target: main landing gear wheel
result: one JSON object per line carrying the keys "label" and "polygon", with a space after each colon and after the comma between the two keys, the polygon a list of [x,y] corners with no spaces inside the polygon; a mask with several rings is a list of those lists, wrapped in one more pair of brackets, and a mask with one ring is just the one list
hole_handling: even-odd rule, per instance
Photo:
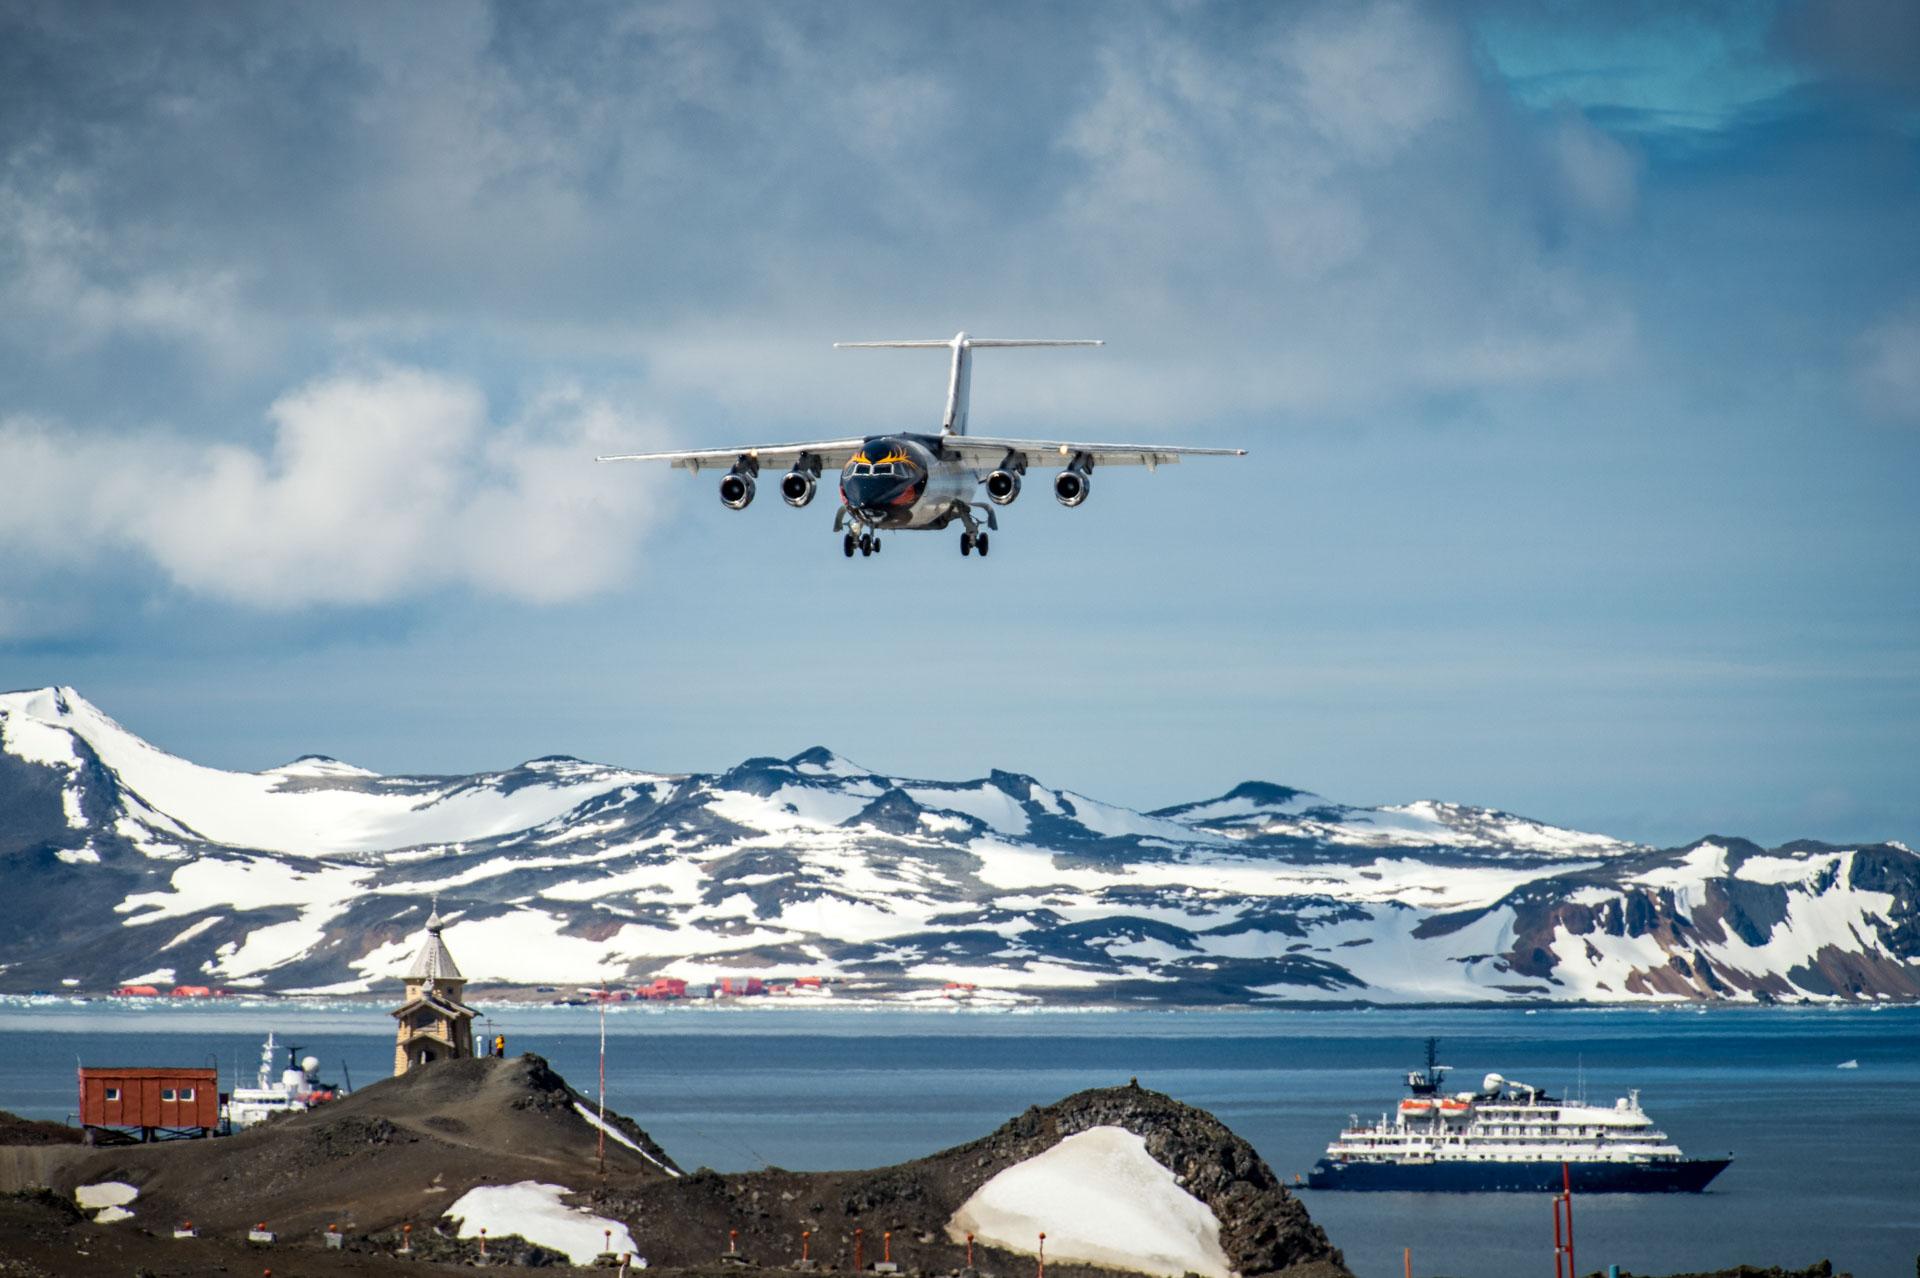
{"label": "main landing gear wheel", "polygon": [[983,530],[975,536],[975,544],[978,554],[982,557],[986,557],[989,552],[989,534]]}
{"label": "main landing gear wheel", "polygon": [[874,539],[868,534],[863,533],[859,538],[859,548],[862,556],[870,556],[875,548]]}
{"label": "main landing gear wheel", "polygon": [[850,532],[843,537],[843,552],[846,557],[851,558],[855,554],[857,546],[855,535]]}
{"label": "main landing gear wheel", "polygon": [[971,555],[975,541],[974,533],[964,532],[960,540],[960,549],[963,557]]}

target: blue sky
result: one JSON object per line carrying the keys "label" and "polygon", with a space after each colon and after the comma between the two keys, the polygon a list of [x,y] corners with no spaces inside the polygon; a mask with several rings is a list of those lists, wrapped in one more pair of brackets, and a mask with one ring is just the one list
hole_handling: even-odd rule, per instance
{"label": "blue sky", "polygon": [[[259,769],[314,750],[387,771],[467,771],[554,751],[677,771],[823,744],[884,771],[958,777],[1002,766],[1143,808],[1269,778],[1356,803],[1452,798],[1663,844],[1717,831],[1768,840],[1920,837],[1920,11],[1905,4],[895,6],[7,6],[0,14],[0,685],[71,684],[161,746],[214,765]],[[937,353],[831,351],[834,339],[945,336],[962,327],[984,335],[1105,337],[1101,351],[993,351],[978,359],[976,431],[1248,446],[1247,460],[1102,476],[1082,509],[1023,496],[982,564],[941,536],[896,536],[878,561],[842,560],[824,508],[723,510],[708,478],[591,464],[594,452],[934,427],[945,387]]]}

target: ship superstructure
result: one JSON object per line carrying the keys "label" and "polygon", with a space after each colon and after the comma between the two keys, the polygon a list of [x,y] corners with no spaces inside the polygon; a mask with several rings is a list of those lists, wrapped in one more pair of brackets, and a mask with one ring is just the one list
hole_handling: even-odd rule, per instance
{"label": "ship superstructure", "polygon": [[1699,1192],[1730,1163],[1731,1158],[1689,1158],[1642,1110],[1637,1089],[1606,1107],[1559,1099],[1539,1088],[1490,1072],[1477,1090],[1445,1091],[1446,1066],[1438,1064],[1437,1040],[1428,1039],[1425,1068],[1405,1075],[1408,1092],[1394,1113],[1364,1124],[1355,1115],[1309,1174],[1307,1186],[1318,1189],[1426,1191],[1558,1191],[1564,1165],[1576,1192]]}
{"label": "ship superstructure", "polygon": [[[344,1094],[344,1090],[318,1081],[319,1061],[311,1056],[296,1062],[297,1046],[280,1048],[271,1031],[262,1046],[256,1086],[251,1088],[235,1086],[222,1107],[222,1116],[233,1129],[252,1126],[278,1114],[301,1111]],[[276,1066],[281,1050],[287,1051],[287,1064],[283,1069]]]}

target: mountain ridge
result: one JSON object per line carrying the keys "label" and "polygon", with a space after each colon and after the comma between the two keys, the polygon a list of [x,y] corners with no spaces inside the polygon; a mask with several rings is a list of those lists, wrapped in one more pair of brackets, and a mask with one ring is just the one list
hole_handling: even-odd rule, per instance
{"label": "mountain ridge", "polygon": [[0,863],[8,868],[0,930],[0,991],[109,988],[138,979],[293,992],[351,992],[380,987],[417,946],[427,897],[439,895],[471,978],[505,984],[590,984],[672,977],[824,975],[846,992],[913,1004],[968,986],[977,1001],[1220,1003],[1920,999],[1920,859],[1901,843],[1831,844],[1805,838],[1773,849],[1719,835],[1667,850],[1442,800],[1357,808],[1270,781],[1246,781],[1215,797],[1138,812],[1001,769],[964,781],[886,776],[818,745],[790,757],[756,756],[717,773],[639,771],[551,753],[502,770],[461,775],[384,775],[314,754],[253,774],[208,769],[153,748],[68,687],[0,693]]}

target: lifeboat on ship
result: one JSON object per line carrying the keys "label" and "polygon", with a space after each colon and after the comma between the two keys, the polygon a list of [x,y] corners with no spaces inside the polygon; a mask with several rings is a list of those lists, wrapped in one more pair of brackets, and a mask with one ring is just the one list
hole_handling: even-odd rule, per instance
{"label": "lifeboat on ship", "polygon": [[1429,1099],[1416,1097],[1404,1099],[1399,1103],[1399,1114],[1403,1117],[1427,1117],[1434,1113],[1437,1104]]}
{"label": "lifeboat on ship", "polygon": [[1443,1119],[1456,1121],[1465,1119],[1470,1115],[1472,1106],[1470,1101],[1459,1099],[1444,1099],[1438,1102],[1437,1108],[1440,1115]]}

